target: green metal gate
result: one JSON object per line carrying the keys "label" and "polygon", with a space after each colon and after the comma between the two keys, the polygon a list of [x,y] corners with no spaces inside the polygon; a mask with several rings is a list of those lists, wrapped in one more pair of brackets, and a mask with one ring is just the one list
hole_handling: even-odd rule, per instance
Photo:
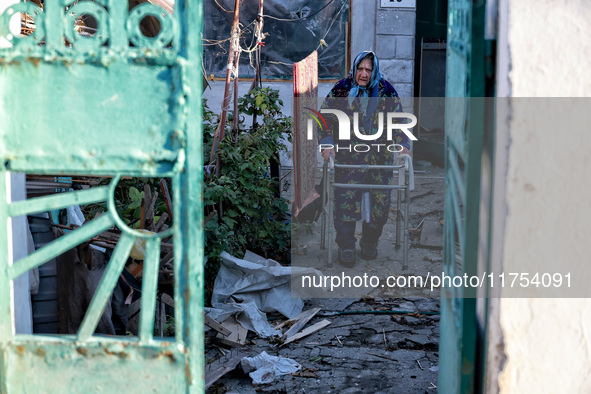
{"label": "green metal gate", "polygon": [[[485,71],[484,11],[485,0],[450,0],[448,4],[448,37],[446,93],[446,127],[445,180],[446,184],[444,214],[444,270],[447,275],[477,275],[478,227],[479,214],[481,159],[484,121]],[[477,376],[479,372],[476,363],[478,324],[476,313],[476,291],[450,287],[441,289],[441,331],[439,355],[439,391],[445,393],[465,393],[478,392]],[[461,271],[456,265],[456,243],[459,244],[459,256],[461,260]]]}
{"label": "green metal gate", "polygon": [[[200,35],[202,20],[201,2],[197,0],[177,1],[173,14],[147,2],[128,11],[128,1],[115,0],[75,1],[71,0],[45,0],[43,10],[32,2],[20,2],[8,8],[1,17],[1,34],[13,45],[0,51],[0,243],[0,393],[73,392],[203,392],[202,269],[203,265],[202,206],[201,52]],[[76,336],[18,335],[14,333],[12,281],[20,275],[112,226],[117,226],[123,233]],[[129,228],[117,214],[113,192],[120,176],[173,177],[175,281],[175,339],[162,341],[152,338],[161,237],[168,234],[150,236]],[[109,211],[12,265],[9,261],[9,218],[73,205],[106,201]],[[147,238],[142,293],[139,337],[109,337],[92,335],[136,238]],[[108,186],[11,203],[7,195],[7,172],[50,174],[110,175],[114,178]],[[27,13],[34,21],[34,33],[28,36],[18,36],[9,30],[9,22],[20,12]],[[143,36],[139,23],[149,14],[159,20],[160,30],[156,37]],[[74,21],[84,15],[91,16],[97,23],[96,33],[82,36]]]}

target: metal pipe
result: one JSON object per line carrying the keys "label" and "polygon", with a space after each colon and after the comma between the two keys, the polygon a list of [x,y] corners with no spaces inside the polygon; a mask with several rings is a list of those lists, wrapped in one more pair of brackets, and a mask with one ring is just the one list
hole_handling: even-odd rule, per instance
{"label": "metal pipe", "polygon": [[[329,187],[328,205],[328,209],[327,213],[328,217],[328,232],[327,236],[329,240],[328,245],[328,260],[327,267],[332,269],[332,260],[333,258],[332,247],[334,231],[334,220],[333,207],[334,189]],[[329,155],[329,162],[328,169],[330,181],[331,184],[334,184],[334,168],[335,166],[333,157]]]}
{"label": "metal pipe", "polygon": [[322,197],[321,224],[321,238],[320,247],[323,251],[326,247],[326,230],[327,232],[326,225],[327,225],[326,218],[327,214],[326,209],[326,204],[328,189],[328,164],[325,160],[323,167],[322,173],[323,185],[321,199]]}
{"label": "metal pipe", "polygon": [[392,190],[399,189],[404,189],[404,186],[396,185],[386,185],[364,184],[350,184],[334,183],[332,186],[336,188],[342,188],[363,189],[363,188],[370,189],[388,189]]}
{"label": "metal pipe", "polygon": [[404,226],[404,238],[403,261],[403,269],[405,272],[408,268],[408,255],[409,233],[408,229],[409,211],[410,200],[409,187],[409,178],[410,174],[405,170],[405,188],[404,192],[405,196],[405,203]]}
{"label": "metal pipe", "polygon": [[378,170],[395,169],[399,169],[404,167],[404,165],[358,165],[338,164],[334,164],[334,168],[358,169],[373,170],[371,169]]}
{"label": "metal pipe", "polygon": [[395,245],[395,249],[398,249],[400,245],[400,230],[402,222],[401,207],[401,190],[397,190],[396,201],[396,226]]}

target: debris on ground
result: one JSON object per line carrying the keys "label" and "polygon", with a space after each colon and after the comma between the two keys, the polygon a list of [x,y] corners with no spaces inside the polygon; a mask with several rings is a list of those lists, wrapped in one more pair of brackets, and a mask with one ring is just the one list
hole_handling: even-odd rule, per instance
{"label": "debris on ground", "polygon": [[[259,393],[353,393],[359,392],[382,393],[436,393],[439,368],[440,308],[438,291],[425,291],[421,298],[380,286],[367,297],[345,298],[314,298],[302,300],[298,311],[289,316],[277,310],[264,312],[265,322],[278,334],[264,337],[251,330],[244,345],[235,347],[233,351],[239,351],[252,358],[264,353],[271,357],[291,359],[301,367],[296,372],[276,377],[271,382],[253,385],[253,380],[238,366],[226,372],[208,390],[209,394],[228,393],[252,394]],[[380,264],[391,267],[394,275],[422,275],[440,271],[443,258],[438,232],[443,211],[443,169],[431,165],[415,176],[416,189],[411,194],[409,228],[414,232],[409,253],[410,272],[402,272],[401,263],[402,251],[386,240],[395,239],[394,219],[384,227],[384,233],[378,247],[378,259],[360,268],[358,272],[370,272]],[[216,339],[217,331],[209,330],[206,334],[206,374],[223,360],[229,368],[230,354],[220,356],[220,349],[225,345]],[[259,285],[249,288],[245,286],[238,292],[229,292],[219,301],[241,305],[250,301],[244,294],[259,299],[268,288]],[[318,248],[314,236],[308,246],[307,257],[321,259],[327,252]],[[243,287],[242,281],[252,271],[241,271],[227,281],[233,287]],[[237,267],[250,266],[253,262],[232,263]],[[270,268],[258,267],[264,272]],[[429,228],[438,231],[430,233]],[[218,321],[224,321],[210,314]]]}
{"label": "debris on ground", "polygon": [[254,357],[246,357],[241,360],[241,365],[244,372],[249,374],[254,384],[265,384],[273,382],[278,377],[284,375],[295,373],[301,369],[301,365],[294,360],[289,358],[268,355],[264,350],[263,352]]}

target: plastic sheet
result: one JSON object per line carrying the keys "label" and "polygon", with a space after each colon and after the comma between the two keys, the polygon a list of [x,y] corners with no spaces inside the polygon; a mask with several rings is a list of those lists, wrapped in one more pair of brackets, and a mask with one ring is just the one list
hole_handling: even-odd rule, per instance
{"label": "plastic sheet", "polygon": [[301,365],[294,360],[284,357],[268,355],[265,351],[254,357],[244,357],[241,361],[241,365],[244,372],[249,374],[254,384],[265,384],[273,382],[277,377],[299,371],[301,369]]}
{"label": "plastic sheet", "polygon": [[222,263],[214,284],[214,289],[212,295],[212,308],[206,308],[206,312],[209,316],[218,321],[223,321],[231,315],[235,315],[237,320],[243,327],[256,332],[261,337],[277,336],[282,333],[268,323],[265,312],[279,312],[288,318],[293,318],[301,312],[304,304],[301,298],[292,298],[291,291],[292,270],[297,270],[296,274],[320,274],[315,269],[284,267],[275,261],[263,258],[247,250],[244,259],[236,258],[225,252],[221,253]]}
{"label": "plastic sheet", "polygon": [[[346,40],[346,29],[349,13],[347,0],[276,0],[264,3],[264,23],[263,32],[270,34],[264,41],[264,46],[261,52],[261,68],[262,78],[275,79],[291,79],[293,63],[300,61],[318,48],[323,37],[328,46],[318,50],[319,78],[328,79],[341,78],[345,76]],[[229,47],[229,40],[233,16],[234,0],[216,0],[205,0],[204,5],[205,16],[203,38],[210,41],[204,41],[204,64],[206,73],[225,78]],[[240,7],[240,21],[243,34],[240,43],[243,50],[252,47],[256,41],[253,39],[254,25],[250,23],[256,20],[258,11],[258,2]],[[250,61],[248,53],[243,52],[240,59],[239,77],[244,78],[254,77],[254,69],[249,66]],[[220,6],[229,12],[225,12]]]}

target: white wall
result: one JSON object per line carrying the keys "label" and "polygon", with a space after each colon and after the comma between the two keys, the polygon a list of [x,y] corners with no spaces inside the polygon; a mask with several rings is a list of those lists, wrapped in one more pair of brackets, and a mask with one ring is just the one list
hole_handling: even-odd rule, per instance
{"label": "white wall", "polygon": [[[590,164],[587,153],[591,150],[591,136],[588,123],[554,128],[552,132],[541,132],[542,127],[536,127],[531,117],[515,99],[505,117],[497,120],[494,212],[493,225],[492,263],[499,262],[508,270],[520,263],[534,271],[543,267],[554,267],[558,270],[566,264],[576,267],[586,276],[590,270],[591,251],[588,247],[591,233]],[[574,0],[558,3],[548,0],[500,0],[498,86],[500,95],[515,97],[576,97],[591,95],[591,9],[587,0]],[[529,298],[515,299],[501,298],[497,303],[502,334],[489,339],[489,353],[503,349],[507,358],[505,366],[499,364],[498,386],[503,393],[591,393],[591,299],[548,298],[544,299]],[[545,113],[551,110],[559,111],[566,119],[572,115],[573,108],[567,105],[561,108],[539,109]],[[496,368],[489,357],[489,370]],[[494,390],[489,378],[487,388]],[[523,127],[523,122],[528,122],[531,127]]]}

